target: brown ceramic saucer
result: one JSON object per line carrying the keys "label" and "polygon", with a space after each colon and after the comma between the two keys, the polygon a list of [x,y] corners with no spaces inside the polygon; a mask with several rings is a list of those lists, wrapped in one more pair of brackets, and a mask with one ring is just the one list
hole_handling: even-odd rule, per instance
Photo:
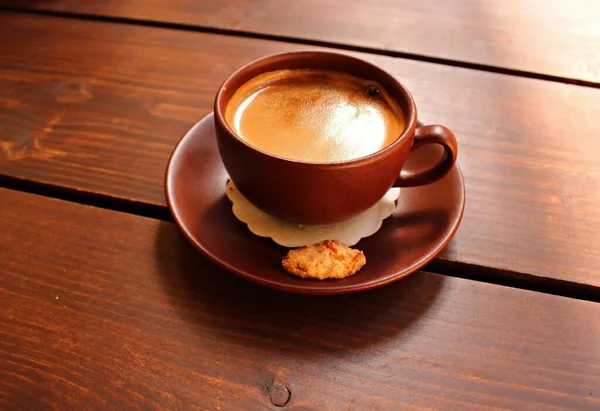
{"label": "brown ceramic saucer", "polygon": [[[287,274],[281,267],[281,260],[288,250],[265,238],[257,237],[248,230],[246,226],[235,218],[224,190],[228,176],[221,161],[216,142],[213,118],[212,113],[200,121],[181,139],[170,158],[166,173],[165,189],[168,205],[175,221],[189,241],[208,258],[218,265],[249,280],[268,287],[290,292],[308,294],[340,294],[361,291],[391,283],[416,271],[436,256],[449,242],[459,226],[465,206],[465,189],[462,174],[457,164],[446,177],[429,185],[411,188],[402,188],[396,210],[392,216],[385,220],[380,230],[372,236],[362,240],[354,247],[364,251],[368,262],[359,273],[346,279],[321,281],[296,278]],[[408,168],[420,168],[438,159],[441,152],[435,154],[436,146],[427,146],[412,153],[407,163]]]}

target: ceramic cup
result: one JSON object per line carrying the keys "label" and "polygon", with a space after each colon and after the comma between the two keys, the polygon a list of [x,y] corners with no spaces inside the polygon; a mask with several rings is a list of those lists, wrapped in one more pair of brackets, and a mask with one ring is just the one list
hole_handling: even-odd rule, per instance
{"label": "ceramic cup", "polygon": [[[452,168],[457,157],[457,144],[454,134],[444,126],[436,125],[418,126],[415,102],[407,88],[385,71],[372,64],[347,55],[328,52],[305,51],[272,55],[252,62],[233,73],[222,85],[218,91],[214,102],[215,128],[220,155],[228,174],[239,191],[251,202],[264,211],[278,218],[300,224],[328,224],[342,221],[368,209],[379,201],[391,187],[408,187],[429,184],[445,176]],[[236,134],[226,120],[225,113],[228,102],[236,90],[245,83],[260,74],[274,70],[307,68],[341,71],[356,76],[376,81],[398,102],[405,116],[406,128],[392,144],[371,155],[349,161],[332,163],[310,163],[278,157],[251,146]],[[439,161],[430,168],[410,172],[402,169],[411,151],[427,144],[440,144],[445,150]]]}

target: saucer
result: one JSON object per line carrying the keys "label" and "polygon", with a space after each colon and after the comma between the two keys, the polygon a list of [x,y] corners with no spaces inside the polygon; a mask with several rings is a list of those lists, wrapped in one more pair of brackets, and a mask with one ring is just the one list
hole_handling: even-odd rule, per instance
{"label": "saucer", "polygon": [[[465,190],[463,177],[458,164],[442,179],[429,185],[402,189],[395,210],[376,233],[353,246],[363,251],[368,262],[356,275],[340,280],[312,280],[293,277],[283,270],[281,260],[290,250],[268,239],[254,235],[233,214],[231,204],[225,193],[226,182],[229,178],[220,158],[214,130],[213,114],[209,114],[189,130],[176,146],[167,166],[165,181],[165,192],[168,205],[176,223],[190,243],[214,263],[238,275],[261,285],[288,292],[307,294],[341,294],[367,290],[387,284],[414,273],[434,258],[449,242],[459,226],[465,206]],[[437,146],[429,145],[412,152],[406,166],[411,169],[421,168],[440,158],[441,152]]]}

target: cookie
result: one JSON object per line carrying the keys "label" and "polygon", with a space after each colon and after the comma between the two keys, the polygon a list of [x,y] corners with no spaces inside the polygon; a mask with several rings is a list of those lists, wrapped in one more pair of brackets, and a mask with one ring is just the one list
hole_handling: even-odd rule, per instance
{"label": "cookie", "polygon": [[289,251],[282,261],[284,269],[290,274],[304,278],[317,279],[321,280],[328,279],[340,279],[348,277],[358,272],[366,263],[366,258],[362,251],[350,248],[342,245],[337,241],[326,240],[309,246],[305,246]]}

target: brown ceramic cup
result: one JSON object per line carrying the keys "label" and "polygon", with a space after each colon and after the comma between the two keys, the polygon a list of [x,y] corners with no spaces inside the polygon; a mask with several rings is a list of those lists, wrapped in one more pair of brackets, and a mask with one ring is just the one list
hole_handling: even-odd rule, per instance
{"label": "brown ceramic cup", "polygon": [[[214,101],[215,127],[219,151],[225,167],[232,181],[244,196],[260,209],[280,219],[300,224],[327,224],[345,220],[369,208],[379,201],[391,187],[412,187],[431,183],[443,177],[451,170],[457,157],[457,144],[454,134],[444,126],[436,125],[421,126],[417,124],[417,110],[412,96],[404,86],[389,74],[376,66],[356,58],[337,53],[308,51],[286,53],[269,56],[252,62],[233,73],[220,87]],[[392,144],[371,155],[349,161],[330,163],[310,163],[278,157],[251,146],[236,134],[226,120],[225,113],[228,102],[236,90],[245,83],[260,74],[274,70],[307,68],[342,71],[359,77],[376,81],[398,102],[405,116],[406,128]],[[430,168],[411,172],[402,169],[411,151],[427,144],[437,144],[443,146],[444,152],[439,161]]]}

